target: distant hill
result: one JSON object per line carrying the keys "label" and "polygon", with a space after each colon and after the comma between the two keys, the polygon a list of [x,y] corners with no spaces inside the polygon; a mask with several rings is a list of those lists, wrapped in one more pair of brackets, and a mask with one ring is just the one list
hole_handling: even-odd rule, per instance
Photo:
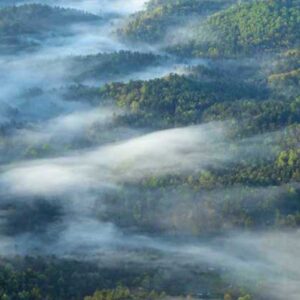
{"label": "distant hill", "polygon": [[15,6],[13,5],[23,4],[27,1],[25,0],[2,0],[0,3],[0,7]]}
{"label": "distant hill", "polygon": [[101,19],[97,16],[72,9],[67,9],[56,7],[51,7],[46,5],[34,4],[27,4],[19,6],[11,6],[0,9],[0,52],[14,50],[21,48],[26,48],[35,46],[37,40],[42,38],[43,35],[50,35],[58,30],[65,30],[66,26],[77,23],[83,22],[100,20]]}

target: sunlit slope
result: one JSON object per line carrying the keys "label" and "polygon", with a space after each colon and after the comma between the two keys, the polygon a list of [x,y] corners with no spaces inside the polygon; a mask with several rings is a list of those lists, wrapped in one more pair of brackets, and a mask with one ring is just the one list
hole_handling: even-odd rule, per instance
{"label": "sunlit slope", "polygon": [[237,4],[219,13],[212,15],[204,24],[200,24],[194,28],[196,37],[191,41],[185,44],[180,44],[175,47],[175,52],[182,54],[191,54],[197,56],[221,56],[250,55],[262,52],[273,52],[279,50],[297,46],[299,44],[300,30],[300,2],[296,0],[283,1],[285,0],[259,0],[248,3]]}

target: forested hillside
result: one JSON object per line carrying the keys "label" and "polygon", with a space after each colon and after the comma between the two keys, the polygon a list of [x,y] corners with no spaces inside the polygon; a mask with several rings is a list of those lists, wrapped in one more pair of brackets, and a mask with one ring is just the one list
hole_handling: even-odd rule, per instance
{"label": "forested hillside", "polygon": [[168,57],[163,57],[159,55],[155,55],[151,53],[147,53],[124,51],[118,51],[120,52],[108,53],[101,53],[96,55],[92,55],[79,57],[72,57],[65,63],[69,64],[70,72],[74,80],[78,82],[85,80],[97,78],[98,81],[102,80],[106,80],[118,79],[118,77],[129,75],[134,72],[142,71],[144,68],[157,66],[161,64],[163,60],[166,61]]}
{"label": "forested hillside", "polygon": [[300,202],[300,2],[296,0],[154,0],[144,1],[101,0],[93,1],[77,0],[23,0],[0,3],[0,81],[2,88],[0,95],[0,300],[205,300],[299,300]]}
{"label": "forested hillside", "polygon": [[[122,35],[131,40],[147,42],[159,41],[163,39],[170,40],[173,33],[172,28],[177,27],[177,33],[173,35],[180,41],[170,49],[181,55],[205,56],[219,57],[217,56],[252,55],[259,52],[273,52],[282,49],[297,46],[299,38],[300,15],[299,17],[300,5],[298,0],[284,1],[273,0],[265,1],[245,1],[238,4],[228,1],[190,1],[182,0],[171,3],[167,1],[149,3],[147,10],[134,16],[125,27],[121,29]],[[180,27],[189,26],[181,32]]]}
{"label": "forested hillside", "polygon": [[222,56],[247,55],[254,55],[263,52],[268,53],[292,47],[299,46],[300,6],[299,1],[295,0],[286,1],[270,0],[265,1],[253,1],[236,5],[207,18],[205,22],[194,29],[196,38],[185,46],[180,44],[175,48],[178,53],[186,52],[196,56],[208,55],[214,57]]}

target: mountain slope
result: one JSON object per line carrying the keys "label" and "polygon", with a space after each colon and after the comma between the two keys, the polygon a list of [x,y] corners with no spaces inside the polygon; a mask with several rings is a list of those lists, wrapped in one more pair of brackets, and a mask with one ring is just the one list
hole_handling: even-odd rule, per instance
{"label": "mountain slope", "polygon": [[163,0],[161,1],[153,0],[147,4],[147,9],[132,16],[128,21],[126,25],[119,30],[119,34],[128,40],[138,42],[158,42],[167,37],[169,31],[178,26],[183,26],[193,20],[201,18],[221,9],[230,3],[233,3],[233,0],[226,1],[212,0],[175,0],[177,1]]}

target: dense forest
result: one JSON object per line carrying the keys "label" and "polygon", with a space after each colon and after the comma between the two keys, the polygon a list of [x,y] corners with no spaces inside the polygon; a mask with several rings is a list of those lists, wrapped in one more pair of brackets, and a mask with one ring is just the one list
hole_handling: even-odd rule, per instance
{"label": "dense forest", "polygon": [[0,100],[0,300],[140,300],[144,299],[239,300],[298,300],[300,293],[299,239],[300,213],[300,35],[300,2],[296,0],[185,0],[113,1],[25,0],[0,3],[0,58],[2,90]]}
{"label": "dense forest", "polygon": [[253,1],[233,6],[208,18],[200,24],[195,26],[194,31],[195,37],[190,40],[187,44],[181,43],[174,46],[172,50],[179,54],[196,56],[225,57],[253,55],[263,52],[274,52],[292,47],[299,46],[299,0],[284,1],[270,0],[268,1]]}

